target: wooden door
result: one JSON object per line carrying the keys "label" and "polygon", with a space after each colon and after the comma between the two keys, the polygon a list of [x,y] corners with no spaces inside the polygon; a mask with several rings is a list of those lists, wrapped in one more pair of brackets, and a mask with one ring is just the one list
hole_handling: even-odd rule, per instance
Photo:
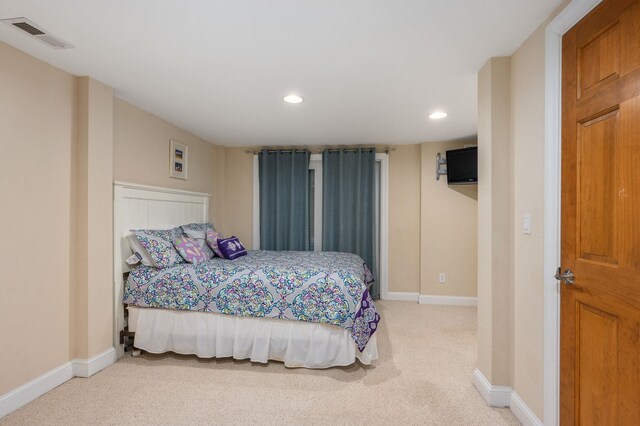
{"label": "wooden door", "polygon": [[563,37],[562,200],[562,267],[571,269],[575,275],[575,285],[561,284],[561,328],[560,419],[562,425],[640,425],[640,61],[640,0],[605,0]]}

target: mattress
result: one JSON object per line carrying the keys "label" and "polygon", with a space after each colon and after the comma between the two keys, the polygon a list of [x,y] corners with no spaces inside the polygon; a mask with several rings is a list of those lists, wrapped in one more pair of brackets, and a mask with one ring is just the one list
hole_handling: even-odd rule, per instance
{"label": "mattress", "polygon": [[124,303],[129,305],[183,311],[207,312],[242,317],[268,318],[326,324],[340,327],[346,330],[355,343],[356,347],[362,352],[375,332],[380,318],[368,289],[372,281],[371,273],[360,257],[354,254],[330,252],[249,251],[247,255],[234,260],[215,258],[200,264],[180,264],[163,270],[141,265],[130,272],[125,288]]}

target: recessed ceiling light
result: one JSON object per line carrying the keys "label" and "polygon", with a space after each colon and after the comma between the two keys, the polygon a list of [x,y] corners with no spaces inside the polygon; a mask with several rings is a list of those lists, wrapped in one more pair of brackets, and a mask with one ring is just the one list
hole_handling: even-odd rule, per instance
{"label": "recessed ceiling light", "polygon": [[301,97],[297,95],[291,94],[293,95],[288,95],[282,98],[286,103],[297,104],[303,102],[304,99]]}
{"label": "recessed ceiling light", "polygon": [[448,116],[448,114],[444,112],[440,111],[438,111],[431,113],[429,116],[429,118],[435,120],[444,118]]}

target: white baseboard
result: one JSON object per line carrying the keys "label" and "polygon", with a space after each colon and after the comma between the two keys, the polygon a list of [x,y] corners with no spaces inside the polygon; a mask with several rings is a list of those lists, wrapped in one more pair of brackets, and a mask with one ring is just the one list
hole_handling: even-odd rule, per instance
{"label": "white baseboard", "polygon": [[74,377],[89,377],[114,363],[116,360],[116,353],[115,348],[111,347],[91,359],[75,359],[72,361]]}
{"label": "white baseboard", "polygon": [[384,300],[417,302],[420,304],[439,305],[460,306],[477,306],[477,297],[448,296],[432,295],[422,295],[418,293],[410,292],[388,292]]}
{"label": "white baseboard", "polygon": [[477,297],[450,296],[430,295],[422,295],[422,293],[419,297],[419,304],[439,305],[460,306],[477,306]]}
{"label": "white baseboard", "polygon": [[387,292],[387,297],[383,300],[401,301],[418,302],[419,298],[419,293],[415,292],[416,293],[410,292]]}
{"label": "white baseboard", "polygon": [[515,391],[512,391],[510,399],[510,409],[514,415],[520,422],[524,426],[543,426],[542,422],[525,403],[517,394]]}
{"label": "white baseboard", "polygon": [[0,418],[25,405],[74,377],[89,377],[112,364],[116,359],[116,354],[115,349],[111,347],[100,354],[90,359],[75,359],[47,372],[25,384],[1,396],[0,397]]}
{"label": "white baseboard", "polygon": [[493,386],[477,368],[473,375],[473,383],[474,385],[488,405],[492,407],[509,407],[510,402],[511,400],[512,388],[508,386]]}
{"label": "white baseboard", "polygon": [[69,380],[73,377],[73,366],[70,361],[60,366],[5,394],[0,397],[0,418],[34,400],[40,396]]}
{"label": "white baseboard", "polygon": [[489,406],[496,407],[509,407],[511,411],[518,420],[524,426],[544,426],[541,421],[511,387],[507,386],[493,386],[477,368],[473,375],[473,383],[476,388]]}

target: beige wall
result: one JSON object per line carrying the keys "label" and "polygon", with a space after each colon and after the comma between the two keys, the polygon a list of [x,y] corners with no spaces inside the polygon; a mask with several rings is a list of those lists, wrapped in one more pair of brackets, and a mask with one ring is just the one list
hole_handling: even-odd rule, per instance
{"label": "beige wall", "polygon": [[[210,219],[218,229],[224,221],[224,181],[225,149],[210,143],[118,98],[114,98],[114,151],[113,174],[114,180],[211,194]],[[172,138],[188,145],[188,180],[183,180],[169,177],[169,142]]]}
{"label": "beige wall", "polygon": [[512,150],[510,135],[510,57],[490,59],[480,71],[478,79],[478,117],[478,177],[479,181],[478,190],[478,368],[493,385],[512,385],[512,321],[513,255]]}
{"label": "beige wall", "polygon": [[75,245],[74,256],[77,267],[73,285],[76,293],[76,307],[73,315],[76,326],[75,337],[75,356],[84,359],[93,357],[112,346],[113,311],[112,306],[113,282],[113,271],[111,259],[113,258],[112,228],[113,218],[112,196],[113,168],[113,89],[89,77],[79,77],[77,81],[78,118],[77,123],[77,141],[74,160],[76,173],[75,202]]}
{"label": "beige wall", "polygon": [[420,233],[421,219],[420,215],[421,161],[421,145],[404,145],[396,147],[396,151],[391,151],[389,155],[389,248],[388,283],[390,292],[401,292],[418,293],[420,289]]}
{"label": "beige wall", "polygon": [[244,245],[249,249],[253,249],[253,155],[246,152],[246,148],[226,148],[226,169],[226,191],[224,207],[225,208],[224,215],[225,219],[224,226],[219,228],[222,233],[228,236],[233,235],[237,236]]}
{"label": "beige wall", "polygon": [[[111,88],[88,77],[76,77],[54,68],[0,42],[0,118],[3,131],[3,148],[8,160],[0,172],[0,187],[3,201],[0,205],[0,220],[8,225],[3,236],[13,243],[2,245],[0,269],[3,279],[0,289],[0,334],[5,342],[11,342],[11,350],[0,351],[0,396],[74,358],[91,358],[112,346],[112,183],[114,179],[208,193],[212,194],[211,218],[218,227],[224,226],[226,212],[241,219],[240,210],[225,203],[226,153],[224,148],[215,146],[114,97]],[[189,145],[189,181],[168,178],[168,142],[172,137]],[[25,321],[24,312],[30,313]]]}
{"label": "beige wall", "polygon": [[[511,60],[511,104],[514,169],[514,206],[513,210],[514,232],[514,319],[514,338],[513,347],[514,367],[513,388],[541,420],[543,413],[543,265],[544,248],[543,244],[544,166],[544,101],[545,85],[544,80],[545,58],[544,48],[545,32],[542,26],[516,51]],[[524,235],[522,231],[523,216],[530,212],[532,220],[532,235]]]}
{"label": "beige wall", "polygon": [[[479,129],[481,181],[479,200],[479,253],[478,360],[479,368],[492,384],[511,386],[538,418],[543,420],[543,347],[544,299],[543,272],[544,244],[543,240],[545,88],[545,33],[543,24],[510,58],[492,58],[479,74]],[[522,227],[524,213],[532,214],[532,235],[524,235]],[[497,179],[507,179],[513,187],[505,188]],[[488,186],[481,182],[492,182]]]}
{"label": "beige wall", "polygon": [[[476,297],[477,290],[477,185],[449,186],[445,175],[436,180],[436,157],[439,152],[445,157],[446,150],[461,148],[466,144],[475,145],[476,139],[470,141],[425,143],[421,147],[421,206],[419,210],[421,215],[421,251],[420,294]],[[444,284],[439,284],[439,273],[446,273],[446,280]]]}
{"label": "beige wall", "polygon": [[0,245],[0,335],[3,343],[0,352],[0,396],[5,393],[70,360],[70,279],[71,223],[70,219],[72,146],[76,137],[74,124],[76,107],[75,78],[0,42],[0,124],[3,156],[5,160],[0,170],[0,220],[4,244]]}

